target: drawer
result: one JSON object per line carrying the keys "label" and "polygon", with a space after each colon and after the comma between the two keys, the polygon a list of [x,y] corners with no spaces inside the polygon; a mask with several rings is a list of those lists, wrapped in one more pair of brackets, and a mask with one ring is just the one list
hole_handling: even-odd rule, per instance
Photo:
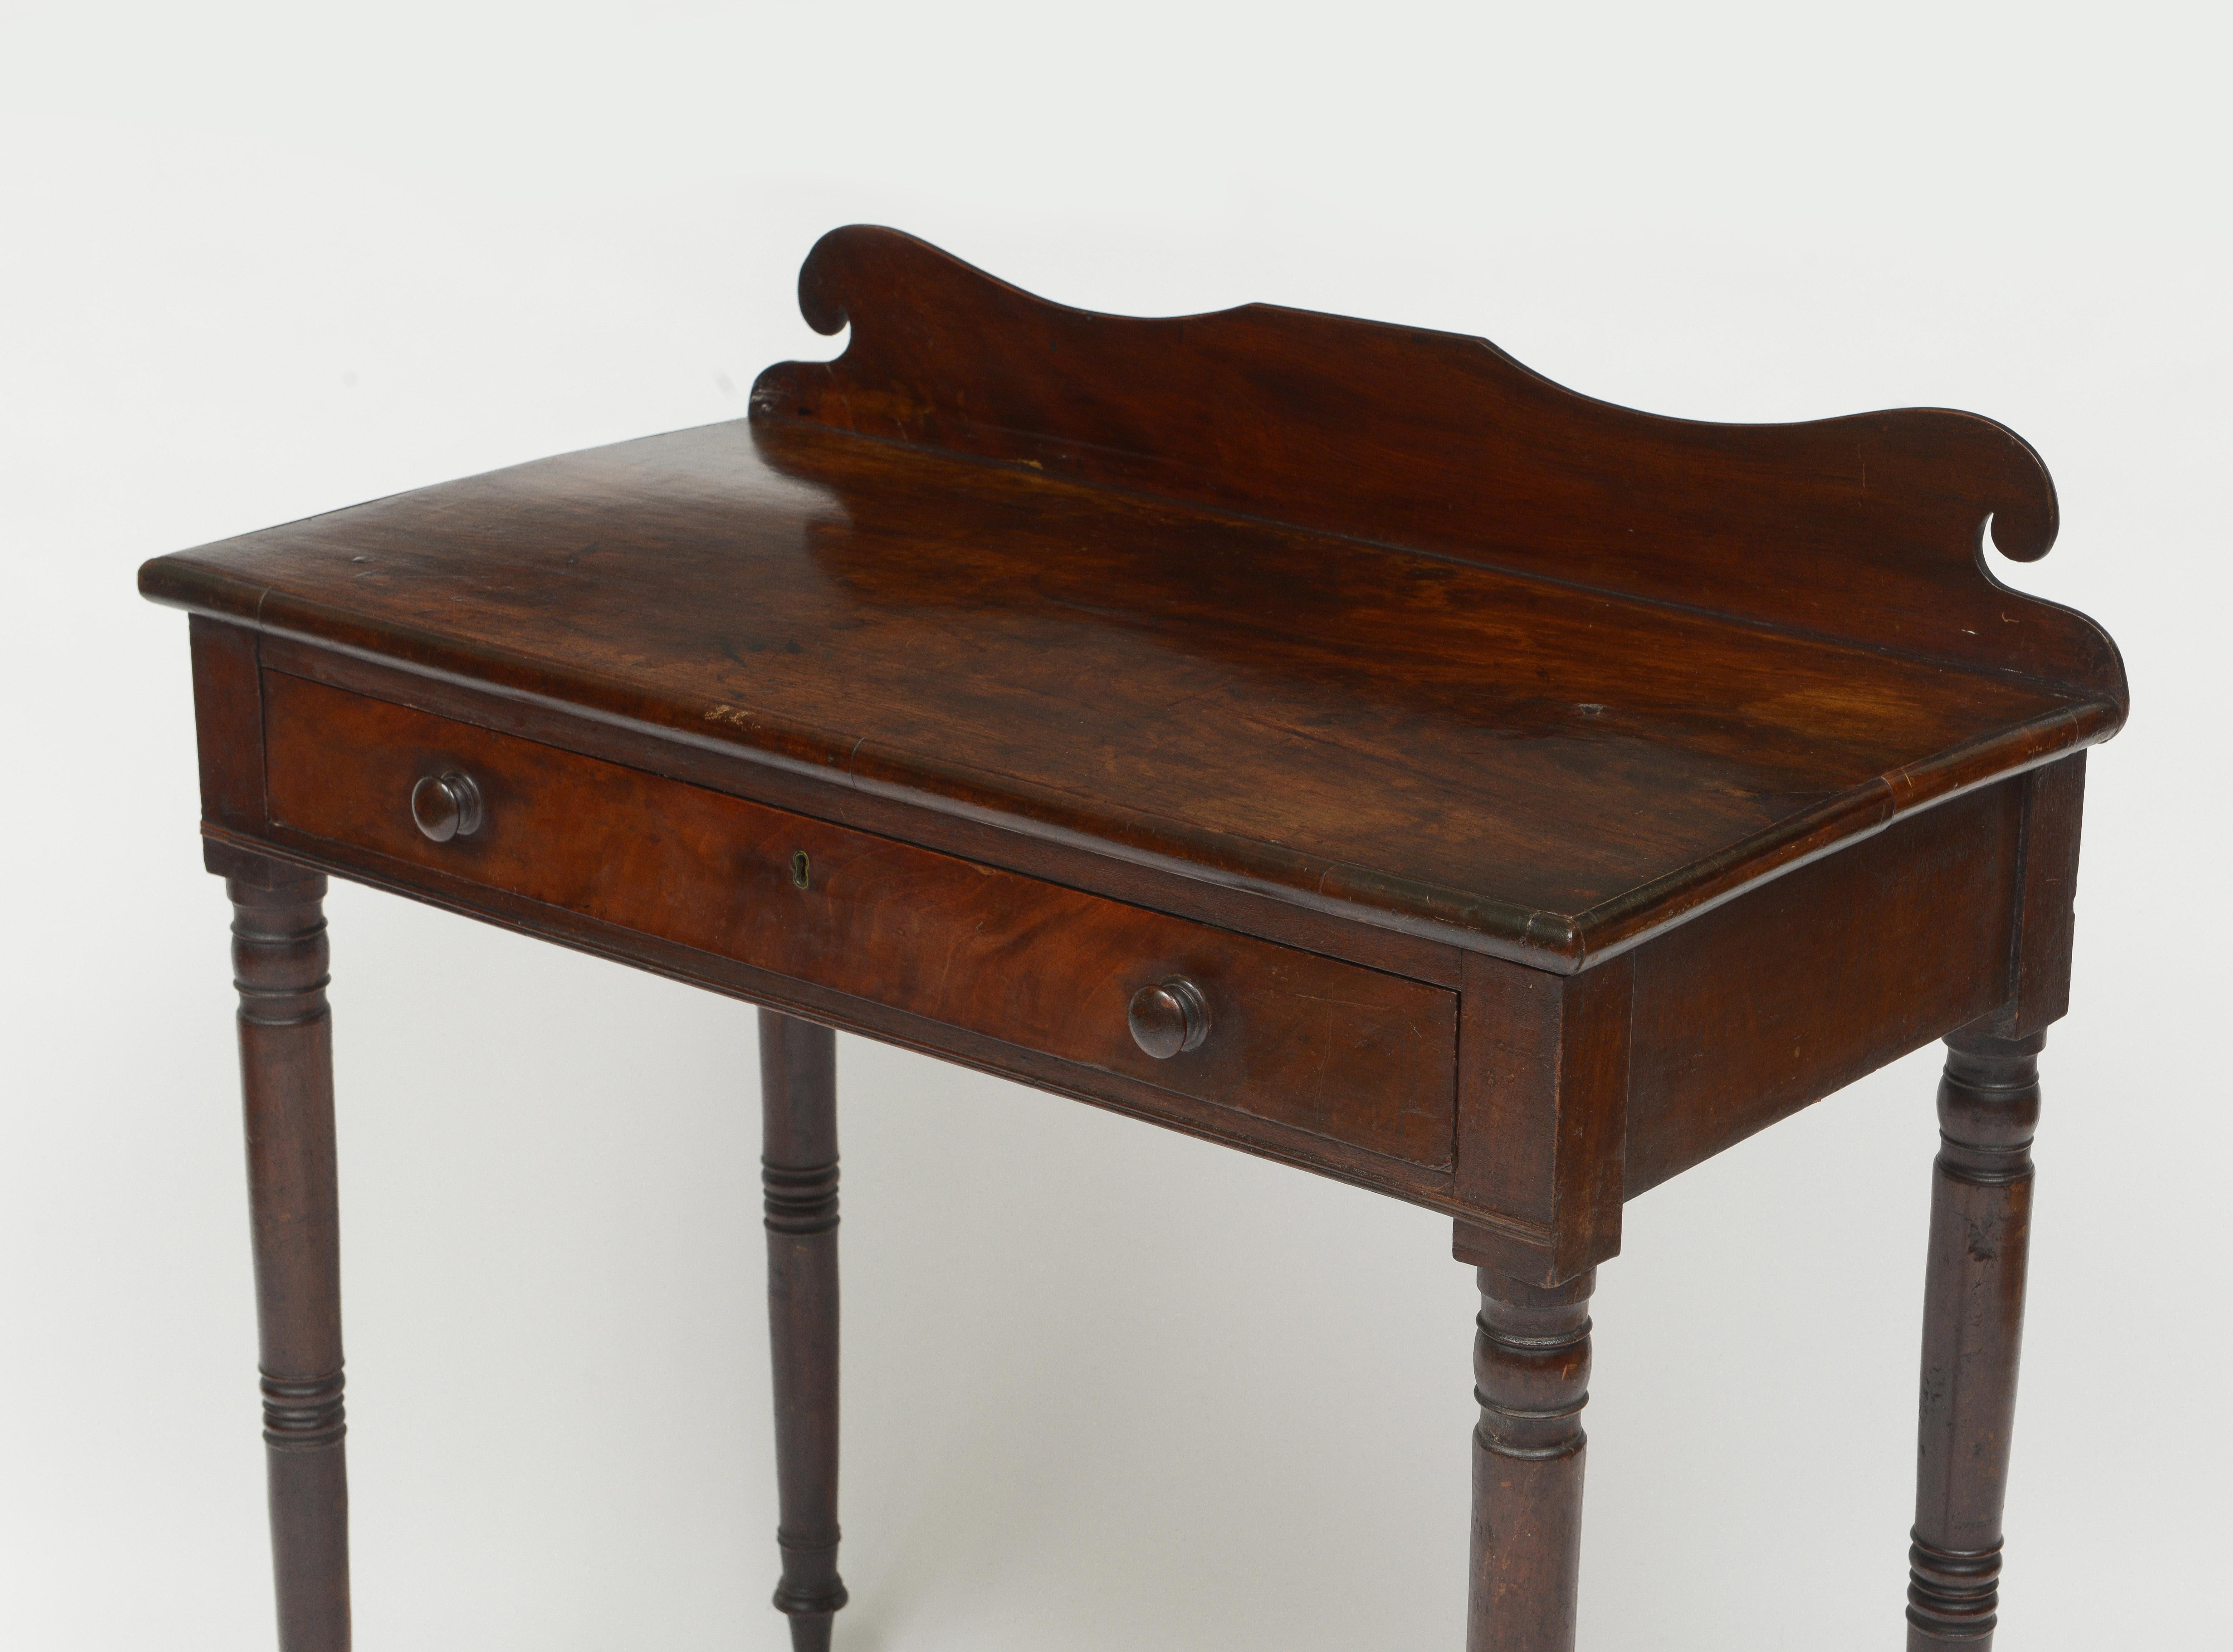
{"label": "drawer", "polygon": [[[271,826],[407,862],[1051,1057],[1430,1168],[1451,1165],[1456,1079],[1456,995],[1442,988],[1104,898],[269,670],[264,675],[267,810]],[[1135,992],[1176,976],[1198,988],[1209,1031],[1198,1046],[1158,1060],[1139,1047],[1127,1011]],[[470,777],[481,804],[477,829],[437,843],[415,824],[410,798],[419,781],[454,771]]]}

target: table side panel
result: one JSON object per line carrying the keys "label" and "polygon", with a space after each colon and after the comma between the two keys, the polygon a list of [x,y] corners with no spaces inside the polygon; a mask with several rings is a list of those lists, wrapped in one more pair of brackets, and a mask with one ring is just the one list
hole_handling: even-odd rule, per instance
{"label": "table side panel", "polygon": [[[1455,1103],[1455,995],[1428,985],[1219,930],[278,673],[264,673],[270,824],[426,867],[796,979],[1430,1168],[1449,1165]],[[1132,1044],[1123,1011],[1131,992],[1168,973],[1186,973],[1208,995],[1215,1029],[1202,1050],[1157,1063]],[[471,773],[485,795],[489,821],[472,836],[435,845],[413,825],[407,798],[419,777],[454,765]],[[807,888],[794,886],[793,855],[807,855]]]}
{"label": "table side panel", "polygon": [[1625,1189],[1631,1198],[1905,1053],[1991,1012],[2008,998],[2019,906],[2025,777],[2019,775],[1904,819],[1852,849],[1796,871],[1647,943],[1636,952]]}

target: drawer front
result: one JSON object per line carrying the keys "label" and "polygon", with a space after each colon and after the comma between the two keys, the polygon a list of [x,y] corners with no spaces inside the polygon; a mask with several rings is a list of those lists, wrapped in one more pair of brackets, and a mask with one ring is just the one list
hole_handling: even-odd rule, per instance
{"label": "drawer front", "polygon": [[[1151,911],[270,671],[264,677],[268,811],[271,825],[442,871],[487,887],[1432,1169],[1451,1165],[1455,1098],[1456,995],[1438,987]],[[1135,992],[1177,975],[1200,988],[1210,1030],[1198,1047],[1156,1060],[1134,1041],[1126,1011]],[[482,813],[476,829],[437,843],[415,824],[410,798],[418,782],[456,770],[472,777]]]}

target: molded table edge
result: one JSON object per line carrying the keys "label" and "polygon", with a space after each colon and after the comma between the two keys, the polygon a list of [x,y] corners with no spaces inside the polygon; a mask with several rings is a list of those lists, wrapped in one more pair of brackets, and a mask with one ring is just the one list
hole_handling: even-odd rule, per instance
{"label": "molded table edge", "polygon": [[[270,614],[274,588],[197,568],[179,553],[150,560],[139,569],[139,590],[148,601],[474,690],[941,812],[995,828],[1100,854],[1165,874],[1285,901],[1309,909],[1564,975],[1578,973],[1800,867],[1881,831],[1895,820],[2111,738],[2122,725],[2122,707],[2093,697],[1904,766],[1577,914],[1536,910],[1252,842],[1253,867],[1231,859],[1237,842],[1136,811],[1122,811],[1148,842],[1125,842],[1078,823],[1078,800],[1060,792],[957,765],[947,771],[957,788],[968,778],[1004,802],[1036,805],[1038,816],[909,782],[934,777],[933,760],[908,751],[902,771],[870,738],[833,735],[818,751],[806,731],[763,727],[770,744],[751,745],[588,702],[571,693],[590,680],[531,667],[492,651],[395,627],[358,628],[347,611],[283,597]],[[459,667],[476,660],[542,683],[535,687]],[[1195,841],[1206,854],[1163,853],[1148,845],[1158,839],[1179,849]],[[1266,875],[1285,857],[1295,876]],[[353,628],[390,646],[348,640]],[[394,652],[396,643],[419,646],[415,654]],[[1103,803],[1096,813],[1104,822],[1117,813]]]}

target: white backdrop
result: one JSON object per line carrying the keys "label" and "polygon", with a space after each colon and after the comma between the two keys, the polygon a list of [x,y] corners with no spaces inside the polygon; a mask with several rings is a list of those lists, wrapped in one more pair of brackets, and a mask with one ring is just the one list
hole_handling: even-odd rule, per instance
{"label": "white backdrop", "polygon": [[[2223,926],[2226,235],[2222,10],[2178,5],[1220,6],[101,5],[11,8],[0,50],[0,538],[9,605],[9,973],[0,1166],[0,1646],[227,1649],[270,1644],[251,1310],[221,887],[199,871],[184,621],[133,596],[143,557],[446,477],[741,413],[762,364],[831,351],[795,315],[793,273],[817,233],[852,219],[892,222],[1050,297],[1126,313],[1175,313],[1259,299],[1484,334],[1553,377],[1616,401],[1697,417],[1777,420],[1924,402],[1978,409],[2030,437],[2058,477],[2066,528],[2049,561],[2002,575],[2100,617],[2127,651],[2133,722],[2093,760],[2074,1013],[2049,1046],[2032,1306],[2011,1502],[2003,1648],[2223,1645],[2226,1502],[2223,964],[2202,939]],[[1473,1291],[1441,1218],[850,1038],[840,1049],[846,1206],[844,1550],[850,1652],[1446,1647],[1462,1640]],[[779,1648],[760,1268],[752,1018],[747,1008],[337,885],[333,916],[358,1626],[367,1649]],[[1899,1635],[1935,1059],[1922,1052],[1639,1201],[1600,1284],[1581,1629],[1594,1648],[1887,1648]]]}

